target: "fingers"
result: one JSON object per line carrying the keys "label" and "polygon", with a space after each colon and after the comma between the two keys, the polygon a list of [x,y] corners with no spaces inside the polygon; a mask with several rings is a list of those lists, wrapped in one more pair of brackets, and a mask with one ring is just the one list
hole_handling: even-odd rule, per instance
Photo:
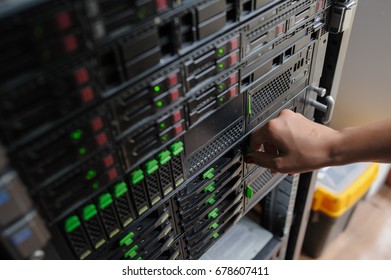
{"label": "fingers", "polygon": [[264,152],[272,154],[277,154],[275,155],[279,154],[277,147],[270,143],[266,142],[265,144],[264,142]]}
{"label": "fingers", "polygon": [[250,147],[252,151],[258,151],[267,140],[266,141],[267,136],[266,138],[267,130],[262,127],[254,132],[250,137]]}
{"label": "fingers", "polygon": [[285,123],[284,119],[291,117],[291,114],[296,114],[289,110],[283,110],[278,118],[270,120],[263,126],[257,130],[251,135],[250,140],[250,146],[253,151],[258,151],[261,146],[267,142],[268,142],[276,146],[280,145],[282,141],[285,128]]}
{"label": "fingers", "polygon": [[262,152],[252,152],[246,156],[245,161],[248,163],[253,163],[263,167],[266,168],[273,170],[273,171],[278,170],[276,162],[277,157],[279,156],[277,154]]}

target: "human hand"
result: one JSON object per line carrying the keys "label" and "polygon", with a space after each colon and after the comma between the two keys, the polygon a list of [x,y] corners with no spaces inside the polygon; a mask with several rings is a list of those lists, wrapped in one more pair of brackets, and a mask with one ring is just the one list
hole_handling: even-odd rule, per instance
{"label": "human hand", "polygon": [[329,165],[331,158],[331,148],[339,132],[328,127],[312,122],[299,113],[295,113],[290,110],[284,109],[276,119],[271,120],[265,125],[252,134],[250,140],[250,145],[252,152],[245,156],[245,161],[249,163],[254,163],[263,167],[271,169],[272,172],[289,173],[296,173],[308,171],[320,168]]}

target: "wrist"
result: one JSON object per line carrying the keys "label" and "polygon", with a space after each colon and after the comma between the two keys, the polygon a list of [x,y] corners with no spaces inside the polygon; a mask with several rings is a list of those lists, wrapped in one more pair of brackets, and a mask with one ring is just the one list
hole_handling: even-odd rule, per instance
{"label": "wrist", "polygon": [[349,132],[348,129],[344,129],[339,131],[334,131],[334,132],[328,142],[329,144],[328,151],[329,157],[329,161],[327,165],[331,166],[347,164],[346,157],[346,140],[348,137]]}

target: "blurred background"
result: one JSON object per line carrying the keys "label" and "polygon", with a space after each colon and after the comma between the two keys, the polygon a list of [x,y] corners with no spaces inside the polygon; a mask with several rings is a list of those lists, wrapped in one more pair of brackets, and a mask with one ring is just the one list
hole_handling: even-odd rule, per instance
{"label": "blurred background", "polygon": [[348,49],[342,76],[333,118],[331,126],[335,128],[340,128],[368,123],[373,121],[390,117],[391,108],[390,79],[390,66],[391,59],[390,54],[391,38],[390,34],[391,20],[391,1],[387,0],[359,0]]}
{"label": "blurred background", "polygon": [[[358,126],[391,117],[390,71],[391,61],[390,51],[391,41],[390,33],[391,23],[391,0],[360,0],[357,10],[342,75],[331,126],[336,129],[352,126]],[[380,164],[377,177],[363,200],[359,202],[345,230],[327,245],[318,259],[391,259],[391,192],[389,172],[390,164]],[[310,259],[307,255],[302,254],[302,259]]]}

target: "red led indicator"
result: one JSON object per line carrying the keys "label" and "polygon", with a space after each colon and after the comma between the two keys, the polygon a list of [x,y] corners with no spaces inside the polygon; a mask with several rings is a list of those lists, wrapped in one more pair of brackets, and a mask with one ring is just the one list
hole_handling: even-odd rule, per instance
{"label": "red led indicator", "polygon": [[321,0],[317,2],[316,7],[316,11],[318,11],[323,8],[324,8],[324,0]]}
{"label": "red led indicator", "polygon": [[76,51],[78,48],[78,43],[77,39],[75,35],[68,35],[63,38],[63,43],[65,52],[69,53],[72,52]]}
{"label": "red led indicator", "polygon": [[179,90],[177,89],[175,89],[171,91],[170,94],[171,101],[176,101],[179,97]]}
{"label": "red led indicator", "polygon": [[183,132],[183,127],[182,123],[174,127],[175,133],[177,135],[178,135]]}
{"label": "red led indicator", "polygon": [[283,33],[285,32],[285,23],[283,23],[279,25],[276,27],[276,36],[278,36]]}
{"label": "red led indicator", "polygon": [[236,82],[237,84],[237,74],[235,73],[234,75],[233,73],[230,77],[229,75],[229,85],[231,86],[235,84]]}
{"label": "red led indicator", "polygon": [[171,75],[170,75],[168,79],[169,88],[170,87],[172,87],[176,85],[177,83],[178,85],[178,74],[176,73]]}
{"label": "red led indicator", "polygon": [[108,176],[109,180],[113,180],[113,179],[117,178],[118,174],[118,172],[116,168],[113,168],[108,171]]}
{"label": "red led indicator", "polygon": [[175,123],[182,119],[182,116],[181,111],[179,111],[175,112],[172,116],[173,118],[173,122]]}
{"label": "red led indicator", "polygon": [[89,74],[86,68],[84,67],[79,69],[74,72],[74,78],[77,84],[80,85],[84,84],[89,81]]}
{"label": "red led indicator", "polygon": [[232,65],[236,63],[237,63],[238,59],[238,55],[239,54],[235,53],[231,55],[230,58],[230,64]]}
{"label": "red led indicator", "polygon": [[63,30],[67,29],[72,26],[72,21],[70,15],[68,11],[62,11],[57,14],[56,17],[57,26],[59,30]]}
{"label": "red led indicator", "polygon": [[231,39],[229,43],[230,47],[230,51],[237,49],[239,46],[239,42],[238,38],[233,38],[235,39]]}
{"label": "red led indicator", "polygon": [[103,132],[101,133],[95,137],[96,141],[97,142],[98,146],[101,146],[106,144],[108,140],[107,135],[105,132]]}
{"label": "red led indicator", "polygon": [[84,104],[85,103],[89,102],[94,99],[94,93],[92,88],[90,87],[87,87],[83,88],[80,92],[81,98]]}
{"label": "red led indicator", "polygon": [[236,87],[229,90],[229,94],[230,98],[231,98],[237,95],[237,88]]}
{"label": "red led indicator", "polygon": [[167,0],[156,0],[156,8],[157,12],[159,12],[168,8],[168,5]]}
{"label": "red led indicator", "polygon": [[104,165],[105,167],[109,167],[113,165],[114,163],[114,157],[111,155],[107,155],[104,159]]}
{"label": "red led indicator", "polygon": [[102,129],[103,125],[103,122],[101,117],[98,117],[94,118],[91,122],[91,126],[93,131],[97,131],[101,129]]}

